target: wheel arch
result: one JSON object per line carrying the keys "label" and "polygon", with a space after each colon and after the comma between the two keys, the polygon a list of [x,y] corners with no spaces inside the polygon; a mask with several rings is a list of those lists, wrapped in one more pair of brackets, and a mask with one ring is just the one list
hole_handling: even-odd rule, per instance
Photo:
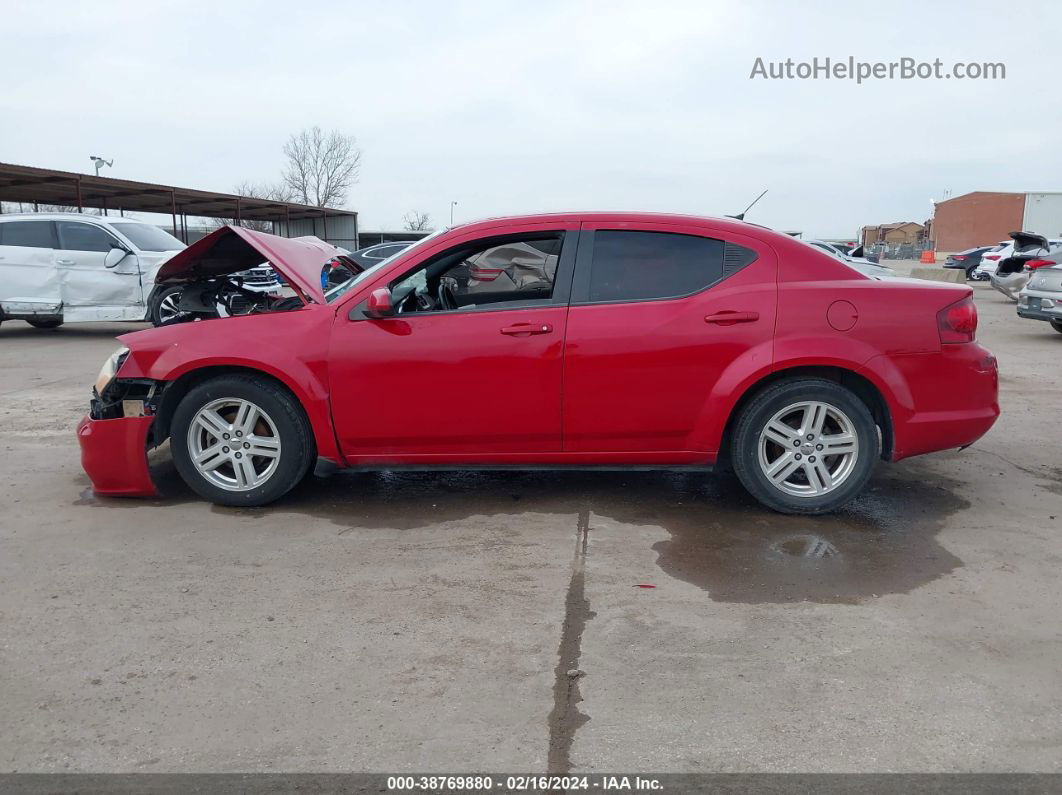
{"label": "wheel arch", "polygon": [[878,385],[865,376],[851,369],[835,365],[800,365],[785,368],[771,372],[748,386],[731,408],[721,438],[717,464],[724,468],[728,467],[731,443],[735,425],[746,405],[766,388],[781,381],[802,378],[821,378],[835,382],[853,392],[866,405],[881,433],[881,459],[891,460],[894,443],[894,425],[888,402]]}
{"label": "wheel arch", "polygon": [[338,457],[334,434],[326,407],[324,413],[315,410],[317,402],[282,374],[246,364],[218,364],[188,368],[166,383],[159,404],[153,428],[153,444],[158,445],[170,436],[172,419],[178,405],[191,389],[207,380],[224,375],[246,375],[269,380],[289,393],[306,415],[312,430],[318,455],[330,459]]}

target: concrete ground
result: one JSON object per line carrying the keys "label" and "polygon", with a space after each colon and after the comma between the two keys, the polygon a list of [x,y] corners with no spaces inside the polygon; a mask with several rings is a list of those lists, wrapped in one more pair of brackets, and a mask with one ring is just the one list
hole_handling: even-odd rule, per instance
{"label": "concrete ground", "polygon": [[74,431],[98,368],[127,325],[79,325],[44,333],[14,321],[0,327],[0,771],[704,771],[1062,771],[1062,460],[1062,337],[1043,323],[1020,320],[1002,297],[979,285],[980,338],[1001,360],[1003,417],[975,448],[881,466],[864,498],[839,515],[811,519],[775,515],[753,504],[731,477],[661,474],[356,474],[309,482],[279,504],[264,510],[221,509],[191,498],[163,454],[154,462],[167,496],[151,501],[94,498],[80,468]]}

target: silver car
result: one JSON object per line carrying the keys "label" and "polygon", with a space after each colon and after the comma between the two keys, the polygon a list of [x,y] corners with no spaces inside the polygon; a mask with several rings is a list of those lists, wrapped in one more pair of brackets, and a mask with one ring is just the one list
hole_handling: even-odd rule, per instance
{"label": "silver car", "polygon": [[1010,235],[1014,242],[1014,248],[1010,256],[1000,260],[996,271],[990,278],[992,287],[1013,301],[1018,301],[1021,290],[1027,285],[1034,270],[1062,262],[1062,240],[1049,240],[1043,236],[1032,232],[1014,232]]}
{"label": "silver car", "polygon": [[1034,269],[1028,283],[1020,292],[1017,313],[1021,317],[1028,319],[1047,321],[1056,332],[1062,333],[1062,265]]}

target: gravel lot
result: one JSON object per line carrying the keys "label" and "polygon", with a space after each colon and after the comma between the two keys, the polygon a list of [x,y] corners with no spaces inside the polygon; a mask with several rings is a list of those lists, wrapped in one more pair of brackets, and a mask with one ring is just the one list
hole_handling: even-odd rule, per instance
{"label": "gravel lot", "polygon": [[1062,337],[1043,323],[1020,320],[1002,296],[979,284],[980,338],[1000,359],[1002,418],[975,448],[881,466],[867,494],[843,514],[814,519],[777,516],[751,502],[731,477],[635,473],[349,474],[309,482],[275,507],[253,510],[220,509],[195,500],[177,481],[165,452],[154,461],[166,495],[153,501],[95,499],[81,470],[74,432],[98,368],[127,325],[87,324],[43,332],[14,321],[0,327],[0,448],[0,771],[641,771],[1062,771],[1062,459]]}

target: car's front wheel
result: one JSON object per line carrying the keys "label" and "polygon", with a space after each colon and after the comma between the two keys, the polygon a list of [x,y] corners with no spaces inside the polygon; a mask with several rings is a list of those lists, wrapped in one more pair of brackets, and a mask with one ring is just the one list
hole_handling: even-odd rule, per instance
{"label": "car's front wheel", "polygon": [[171,426],[171,447],[175,464],[184,481],[199,495],[217,504],[233,506],[255,506],[267,504],[284,495],[304,477],[312,461],[314,444],[310,425],[299,403],[285,388],[266,378],[243,375],[229,375],[211,379],[191,389],[176,408]]}
{"label": "car's front wheel", "polygon": [[837,383],[825,379],[808,378],[782,381],[769,387],[751,400],[741,413],[734,431],[732,457],[734,470],[744,486],[758,501],[779,512],[794,514],[820,514],[838,509],[858,494],[869,479],[880,453],[880,444],[877,427],[867,407],[857,395]]}
{"label": "car's front wheel", "polygon": [[1050,323],[1051,327],[1057,332],[1062,333],[1062,320],[1051,320]]}
{"label": "car's front wheel", "polygon": [[150,306],[149,320],[157,327],[187,320],[187,313],[180,310],[179,305],[181,294],[183,290],[183,286],[172,286],[163,289],[156,294]]}

